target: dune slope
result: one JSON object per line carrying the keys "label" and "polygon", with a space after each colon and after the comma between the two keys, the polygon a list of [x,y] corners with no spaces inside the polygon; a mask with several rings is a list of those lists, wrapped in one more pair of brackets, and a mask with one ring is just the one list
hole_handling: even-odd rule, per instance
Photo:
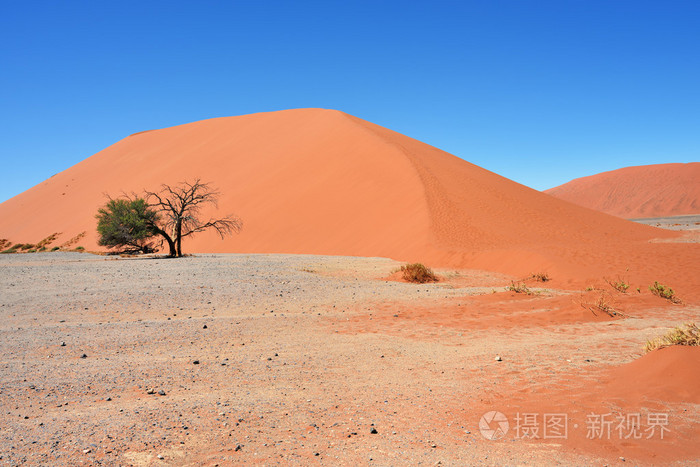
{"label": "dune slope", "polygon": [[700,214],[700,162],[683,164],[676,163],[628,167],[576,179],[544,192],[553,196],[589,208],[627,219],[662,217],[696,214]]}
{"label": "dune slope", "polygon": [[[33,243],[54,232],[63,232],[59,242],[86,231],[79,243],[89,250],[97,250],[94,214],[109,195],[156,188],[162,183],[173,184],[196,177],[215,185],[221,192],[219,214],[234,213],[244,219],[243,233],[220,240],[213,232],[186,239],[185,252],[300,253],[390,257],[397,260],[424,261],[436,267],[480,268],[519,274],[545,269],[560,277],[584,279],[638,264],[649,267],[646,257],[661,256],[657,252],[645,253],[652,238],[676,238],[678,234],[636,224],[565,202],[516,183],[414,139],[338,111],[318,109],[301,109],[208,120],[132,135],[0,205],[0,238]],[[685,255],[683,261],[695,264],[697,248],[691,256]],[[680,245],[658,244],[653,248],[674,248]]]}

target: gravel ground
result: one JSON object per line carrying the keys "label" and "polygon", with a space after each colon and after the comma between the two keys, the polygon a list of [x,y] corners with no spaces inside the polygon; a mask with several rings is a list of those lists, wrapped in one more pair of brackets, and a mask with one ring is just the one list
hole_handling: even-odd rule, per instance
{"label": "gravel ground", "polygon": [[700,230],[700,215],[687,215],[685,216],[679,216],[655,218],[649,218],[629,219],[635,222],[671,230]]}
{"label": "gravel ground", "polygon": [[[478,432],[478,417],[463,415],[471,405],[501,398],[498,384],[549,371],[568,352],[583,362],[582,343],[601,333],[594,322],[547,330],[495,330],[491,332],[425,328],[424,339],[397,334],[349,331],[342,323],[400,303],[420,303],[491,291],[495,284],[508,285],[507,277],[480,273],[476,287],[454,286],[461,281],[418,286],[383,280],[399,265],[388,259],[281,255],[199,255],[182,259],[109,257],[58,252],[0,256],[0,465],[216,465],[260,463],[269,464],[483,465],[602,464],[602,459],[565,452],[557,445],[486,441]],[[616,349],[629,352],[645,328],[636,321],[637,330]],[[495,354],[505,355],[505,363],[494,363]],[[442,272],[457,278],[466,273]]]}

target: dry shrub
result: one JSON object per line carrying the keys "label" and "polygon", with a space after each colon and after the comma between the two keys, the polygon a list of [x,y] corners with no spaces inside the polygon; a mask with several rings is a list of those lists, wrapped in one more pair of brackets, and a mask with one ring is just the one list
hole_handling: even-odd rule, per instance
{"label": "dry shrub", "polygon": [[579,303],[582,307],[592,312],[596,316],[600,313],[604,313],[611,317],[624,317],[625,315],[616,309],[611,299],[605,292],[601,292],[601,293],[597,300],[593,303],[587,302],[583,300]]}
{"label": "dry shrub", "polygon": [[66,248],[66,249],[77,243],[86,235],[86,231],[83,231],[74,237],[70,239],[64,243],[60,245],[60,248]]}
{"label": "dry shrub", "polygon": [[43,239],[39,242],[36,244],[36,248],[41,249],[41,248],[45,248],[55,241],[56,239],[60,234],[61,233],[56,232],[52,234]]}
{"label": "dry shrub", "polygon": [[648,341],[645,346],[645,351],[649,352],[653,350],[670,346],[675,345],[696,346],[700,346],[700,329],[693,323],[687,323],[685,330],[681,327],[676,327],[664,336]]}
{"label": "dry shrub", "polygon": [[538,282],[546,282],[552,279],[550,277],[547,272],[540,272],[538,273],[534,273],[530,275],[530,279],[533,279]]}
{"label": "dry shrub", "polygon": [[402,265],[400,269],[403,275],[403,279],[409,282],[419,283],[436,282],[438,281],[438,279],[431,269],[420,263],[414,263],[410,264]]}
{"label": "dry shrub", "polygon": [[530,296],[533,292],[523,283],[517,283],[517,284],[513,281],[511,281],[511,285],[506,287],[507,292],[508,291],[512,291],[516,293],[524,293]]}

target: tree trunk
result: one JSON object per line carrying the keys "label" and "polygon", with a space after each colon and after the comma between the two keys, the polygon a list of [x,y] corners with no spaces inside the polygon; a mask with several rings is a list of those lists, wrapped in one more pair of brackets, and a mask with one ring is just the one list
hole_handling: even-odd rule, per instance
{"label": "tree trunk", "polygon": [[181,257],[182,255],[181,244],[181,239],[182,223],[181,219],[178,218],[174,227],[174,234],[177,251],[177,257]]}
{"label": "tree trunk", "polygon": [[177,255],[176,246],[174,242],[169,237],[165,237],[169,247],[169,256],[172,257],[176,257]]}
{"label": "tree trunk", "polygon": [[170,236],[166,232],[159,228],[155,227],[154,229],[156,233],[162,236],[166,241],[168,245],[169,249],[169,256],[172,257],[176,257],[177,255],[176,245],[175,243]]}

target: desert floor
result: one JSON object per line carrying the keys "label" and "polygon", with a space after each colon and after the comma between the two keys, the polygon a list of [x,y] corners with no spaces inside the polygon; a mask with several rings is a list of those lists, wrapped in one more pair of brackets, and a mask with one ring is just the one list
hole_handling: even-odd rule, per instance
{"label": "desert floor", "polygon": [[[440,270],[441,282],[421,286],[390,280],[399,263],[387,259],[288,255],[198,255],[181,259],[125,258],[59,252],[0,256],[0,462],[4,465],[201,465],[257,463],[273,464],[450,465],[627,465],[699,463],[700,400],[682,375],[677,381],[664,381],[664,369],[650,361],[647,374],[628,365],[643,356],[643,343],[679,324],[700,319],[698,303],[673,304],[643,290],[618,293],[602,281],[586,291],[556,289],[556,283],[525,282],[537,294],[527,295],[504,290],[513,278],[493,273]],[[643,437],[620,431],[589,433],[597,414],[611,417],[640,415]],[[509,421],[509,431],[499,440],[486,439],[480,430],[480,418],[489,411],[501,411]],[[552,425],[546,437],[544,419],[547,414],[566,415],[566,437]],[[693,366],[699,353],[682,352],[669,361]],[[591,311],[602,296],[621,316]]]}
{"label": "desert floor", "polygon": [[651,218],[629,219],[636,222],[644,224],[671,230],[700,230],[700,215],[687,215],[685,216],[678,216]]}

